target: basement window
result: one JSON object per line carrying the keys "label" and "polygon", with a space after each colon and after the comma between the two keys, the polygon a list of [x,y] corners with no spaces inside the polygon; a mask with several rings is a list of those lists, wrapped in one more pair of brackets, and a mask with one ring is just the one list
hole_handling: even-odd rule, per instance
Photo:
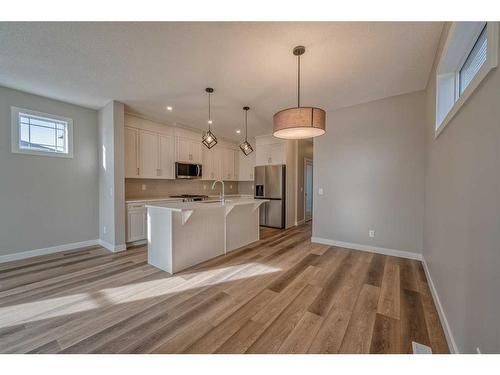
{"label": "basement window", "polygon": [[498,22],[454,22],[450,28],[438,65],[436,73],[436,109],[435,136],[436,139],[490,71],[497,66],[498,52]]}
{"label": "basement window", "polygon": [[35,155],[63,157],[69,158],[73,157],[72,143],[72,120],[68,118],[15,107],[11,107],[12,125],[11,123],[12,135],[12,152],[17,153]]}

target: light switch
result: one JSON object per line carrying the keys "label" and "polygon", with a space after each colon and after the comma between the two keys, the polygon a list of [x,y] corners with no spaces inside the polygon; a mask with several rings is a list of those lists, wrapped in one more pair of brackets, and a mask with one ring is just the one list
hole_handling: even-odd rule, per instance
{"label": "light switch", "polygon": [[318,194],[320,195],[323,195],[324,193],[323,188],[319,188],[318,190]]}

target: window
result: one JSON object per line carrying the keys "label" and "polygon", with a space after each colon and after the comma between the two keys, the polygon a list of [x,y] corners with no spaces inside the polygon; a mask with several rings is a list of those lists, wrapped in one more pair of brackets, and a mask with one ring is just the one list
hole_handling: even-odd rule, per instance
{"label": "window", "polygon": [[498,52],[498,22],[454,22],[450,28],[436,71],[436,111],[435,138],[439,135],[486,76],[490,70],[497,66]]}
{"label": "window", "polygon": [[35,111],[12,107],[12,152],[36,155],[67,157],[72,157],[72,120],[64,117],[37,112]]}
{"label": "window", "polygon": [[475,44],[463,65],[459,72],[459,79],[460,95],[462,95],[464,91],[472,80],[476,75],[481,67],[486,61],[487,51],[487,46],[486,25],[482,31]]}

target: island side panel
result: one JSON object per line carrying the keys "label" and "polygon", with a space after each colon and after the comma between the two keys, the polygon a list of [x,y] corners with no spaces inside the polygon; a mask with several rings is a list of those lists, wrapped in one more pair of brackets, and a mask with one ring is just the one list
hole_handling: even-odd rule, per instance
{"label": "island side panel", "polygon": [[204,209],[195,209],[188,218],[183,220],[183,212],[173,212],[173,253],[172,257],[173,263],[173,273],[178,272],[207,260],[224,254],[225,238],[225,223],[224,219],[225,207],[214,208]]}
{"label": "island side panel", "polygon": [[228,252],[239,248],[248,244],[259,240],[259,208],[253,204],[248,204],[246,205],[240,205],[233,207],[226,217],[226,251]]}
{"label": "island side panel", "polygon": [[148,263],[156,267],[172,274],[173,272],[172,265],[172,211],[156,208],[148,207],[147,234],[148,232]]}

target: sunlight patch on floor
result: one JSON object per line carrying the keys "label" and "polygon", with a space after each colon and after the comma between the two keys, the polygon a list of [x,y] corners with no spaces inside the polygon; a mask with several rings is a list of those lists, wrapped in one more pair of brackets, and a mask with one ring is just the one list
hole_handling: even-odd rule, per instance
{"label": "sunlight patch on floor", "polygon": [[132,283],[126,285],[71,295],[34,301],[0,308],[0,328],[8,327],[13,325],[58,317],[66,315],[119,304],[126,303],[178,293],[195,288],[200,288],[218,284],[225,283],[281,271],[281,269],[258,263],[251,262],[237,265],[202,271],[143,282]]}

